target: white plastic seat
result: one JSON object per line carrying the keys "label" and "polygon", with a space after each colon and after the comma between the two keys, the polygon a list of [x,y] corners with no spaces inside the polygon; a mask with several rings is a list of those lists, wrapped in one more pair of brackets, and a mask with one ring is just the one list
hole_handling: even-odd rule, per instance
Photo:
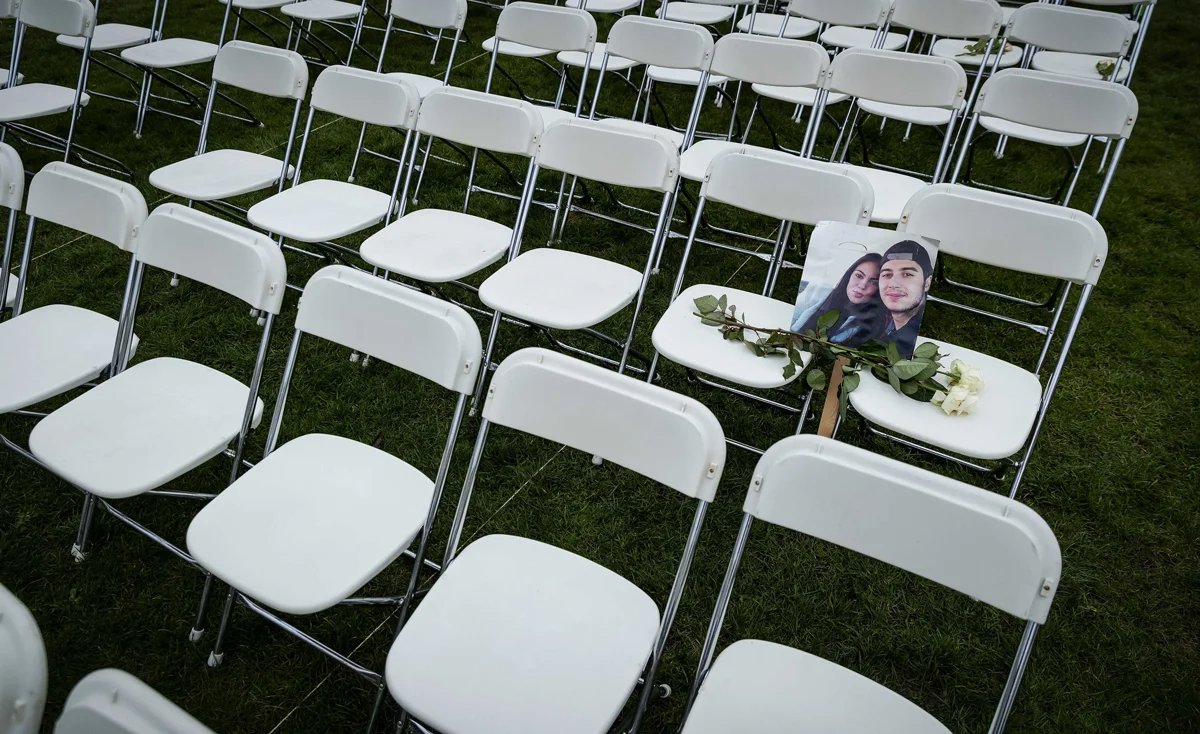
{"label": "white plastic seat", "polygon": [[1114,58],[1098,55],[1070,53],[1042,50],[1034,54],[1031,64],[1033,69],[1090,79],[1111,81],[1122,84],[1128,76],[1130,68],[1129,61],[1121,60],[1116,72],[1107,77],[1102,77],[1096,66],[1101,63],[1117,63]]}
{"label": "white plastic seat", "polygon": [[[55,304],[33,309],[16,318],[0,323],[0,352],[6,356],[0,363],[0,413],[26,408],[54,396],[71,390],[99,377],[111,365],[118,323],[110,317],[70,305]],[[11,284],[9,293],[13,296],[15,284]]]}
{"label": "white plastic seat", "polygon": [[892,104],[863,99],[859,101],[858,106],[866,113],[917,125],[928,126],[939,126],[948,124],[953,117],[953,111],[945,108],[916,106]]}
{"label": "white plastic seat", "polygon": [[1015,365],[979,352],[932,339],[920,339],[919,344],[928,341],[937,344],[941,353],[947,355],[943,363],[960,358],[985,374],[986,388],[978,395],[978,402],[972,414],[949,416],[934,406],[917,402],[899,393],[867,372],[862,372],[859,388],[849,395],[854,409],[873,424],[959,454],[987,460],[1003,459],[1017,453],[1025,443],[1040,407],[1042,387],[1036,375]]}
{"label": "white plastic seat", "polygon": [[1073,147],[1084,144],[1088,138],[1087,134],[1069,132],[1037,127],[997,117],[981,115],[978,121],[979,126],[991,132],[1033,142],[1059,147]]}
{"label": "white plastic seat", "polygon": [[520,319],[555,329],[571,330],[595,326],[629,305],[638,293],[642,278],[641,273],[629,267],[601,258],[553,248],[538,248],[524,253],[485,280],[479,290],[480,300],[490,308]]}
{"label": "white plastic seat", "polygon": [[[819,30],[820,24],[814,21],[804,18],[761,12],[744,15],[736,24],[738,31],[745,33],[753,33],[773,37],[780,37],[793,39],[806,38],[812,36]],[[779,33],[785,17],[787,18],[783,33]]]}
{"label": "white plastic seat", "polygon": [[565,5],[572,8],[582,8],[592,13],[623,13],[640,5],[641,0],[566,0]]}
{"label": "white plastic seat", "polygon": [[666,6],[665,10],[660,7],[657,17],[676,22],[689,23],[700,25],[712,25],[722,23],[730,20],[736,11],[735,7],[728,5],[693,2],[688,2],[684,0],[671,0]]}
{"label": "white plastic seat", "polygon": [[[156,488],[220,454],[240,431],[249,391],[244,384],[220,372],[194,362],[166,357],[137,364],[61,407],[42,419],[31,432],[29,442],[32,453],[48,468],[76,486],[98,496],[111,499],[131,497]],[[261,418],[262,402],[258,401],[253,425]]]}
{"label": "white plastic seat", "polygon": [[[91,50],[95,52],[114,51],[146,43],[154,35],[150,28],[120,23],[101,23],[95,27],[92,38]],[[66,35],[59,35],[56,40],[60,45],[81,50],[85,47],[85,37]]]}
{"label": "white plastic seat", "polygon": [[390,195],[365,187],[339,181],[315,179],[302,182],[252,206],[247,213],[248,220],[255,226],[287,238],[303,242],[320,242],[331,241],[378,224],[388,215],[391,199]]}
{"label": "white plastic seat", "polygon": [[408,214],[368,238],[360,248],[360,254],[368,263],[393,273],[425,282],[438,283],[462,279],[499,261],[509,249],[513,234],[511,228],[484,218],[458,212],[435,209],[422,209]]}
{"label": "white plastic seat", "polygon": [[[781,101],[792,104],[811,107],[815,104],[818,90],[813,88],[769,85],[763,84],[752,84],[752,91],[764,97]],[[827,105],[839,103],[849,99],[849,95],[838,93],[830,93],[826,101]]]}
{"label": "white plastic seat", "polygon": [[729,302],[737,306],[739,315],[750,323],[767,328],[789,329],[794,307],[789,303],[739,289],[703,284],[696,284],[682,291],[672,302],[654,328],[652,340],[655,350],[675,364],[751,388],[766,389],[781,387],[795,380],[795,375],[789,378],[783,376],[783,367],[789,362],[783,355],[756,356],[740,343],[723,339],[713,327],[703,324],[695,314],[694,299],[704,296],[727,297]]}
{"label": "white plastic seat", "polygon": [[[658,66],[648,66],[645,74],[656,82],[669,83],[690,86],[695,86],[699,84],[702,75],[702,71],[690,69],[670,68]],[[729,78],[718,75],[709,75],[707,85],[714,86],[724,84]]]}
{"label": "white plastic seat", "polygon": [[199,513],[188,528],[187,541],[189,551],[206,570],[271,608],[290,614],[312,614],[337,604],[374,577],[408,547],[424,523],[433,497],[434,482],[409,464],[385,451],[345,438],[322,434],[307,434],[282,445],[226,489]]}
{"label": "white plastic seat", "polygon": [[213,43],[185,38],[168,38],[161,40],[139,45],[124,49],[121,53],[122,59],[139,66],[152,69],[175,68],[210,62],[216,57],[219,47]]}
{"label": "white plastic seat", "polygon": [[[297,0],[234,0],[233,5],[234,8],[250,10],[264,10],[280,8]],[[217,0],[222,4],[227,4],[229,0]]]}
{"label": "white plastic seat", "polygon": [[894,224],[899,221],[904,207],[915,194],[927,187],[928,183],[912,176],[884,170],[855,165],[855,170],[861,174],[870,184],[875,194],[874,206],[870,221],[887,224]]}
{"label": "white plastic seat", "polygon": [[[279,180],[283,164],[281,160],[269,156],[236,149],[223,149],[206,152],[151,171],[149,182],[156,188],[178,196],[196,201],[209,201],[225,199],[266,188]],[[288,179],[294,174],[294,167],[287,166]]]}
{"label": "white plastic seat", "polygon": [[[469,545],[448,567],[414,613],[388,655],[385,675],[390,689],[403,708],[439,730],[470,734],[514,731],[543,734],[570,732],[603,734],[624,705],[651,650],[660,621],[657,605],[646,593],[616,573],[568,551],[529,539],[491,534]],[[469,707],[454,702],[465,694],[474,699]]]}
{"label": "white plastic seat", "polygon": [[422,99],[424,99],[431,92],[446,86],[442,80],[424,75],[406,72],[390,72],[385,76],[398,79],[411,85],[415,88]]}
{"label": "white plastic seat", "polygon": [[740,639],[723,650],[709,670],[681,734],[726,734],[732,731],[751,731],[763,734],[822,734],[835,731],[883,731],[910,734],[949,734],[949,730],[930,714],[899,694],[853,671],[817,656],[780,644],[754,639]]}
{"label": "white plastic seat", "polygon": [[680,176],[687,180],[699,182],[703,180],[713,160],[724,152],[744,149],[748,146],[737,142],[711,139],[697,141],[681,154],[680,163]]}
{"label": "white plastic seat", "polygon": [[[983,54],[964,54],[966,47],[975,43],[976,41],[947,38],[939,38],[934,43],[930,52],[933,56],[952,59],[965,66],[978,66],[983,59]],[[1013,67],[1020,63],[1024,51],[1022,47],[1013,45],[1002,54],[998,64],[1001,69]],[[989,67],[995,62],[994,55],[989,61]]]}
{"label": "white plastic seat", "polygon": [[543,129],[564,121],[575,119],[575,114],[569,110],[540,105],[534,106],[542,121]]}
{"label": "white plastic seat", "polygon": [[[582,68],[588,55],[584,52],[576,51],[564,51],[557,54],[558,63],[578,68]],[[608,58],[606,67],[607,71],[616,72],[623,71],[637,66],[638,62],[611,55]],[[594,47],[591,57],[590,71],[599,71],[606,53],[606,44],[602,42],[597,42]]]}
{"label": "white plastic seat", "polygon": [[895,51],[903,48],[907,40],[906,35],[889,31],[885,36],[882,44],[878,46],[875,42],[877,34],[875,29],[843,26],[830,26],[819,37],[820,43],[840,48],[871,48],[876,47],[884,50]]}
{"label": "white plastic seat", "polygon": [[[523,44],[512,41],[501,41],[498,53],[501,55],[528,58],[536,58],[549,55],[554,52],[551,50]],[[482,49],[491,54],[495,46],[495,37],[490,37],[481,44]]]}
{"label": "white plastic seat", "polygon": [[361,13],[361,5],[341,0],[301,0],[281,6],[280,10],[285,15],[298,20],[317,21],[343,20],[355,18]]}
{"label": "white plastic seat", "polygon": [[620,130],[640,135],[647,135],[655,137],[678,149],[682,147],[685,140],[685,133],[676,130],[634,120],[619,118],[606,118],[597,122],[598,124]]}
{"label": "white plastic seat", "polygon": [[[30,82],[0,90],[0,122],[13,122],[69,112],[74,106],[76,92],[73,88],[38,82]],[[80,97],[80,106],[86,106],[90,101],[90,96],[85,93]]]}

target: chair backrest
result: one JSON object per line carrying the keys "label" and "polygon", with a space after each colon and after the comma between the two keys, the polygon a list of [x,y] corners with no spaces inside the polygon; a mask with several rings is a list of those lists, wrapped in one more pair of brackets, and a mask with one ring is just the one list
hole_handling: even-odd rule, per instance
{"label": "chair backrest", "polygon": [[952,38],[989,38],[998,34],[1004,22],[1003,10],[996,0],[895,0],[891,20],[893,26],[899,26],[923,33]]}
{"label": "chair backrest", "polygon": [[541,348],[525,348],[503,360],[489,385],[483,416],[488,421],[566,445],[623,466],[690,497],[712,502],[724,467],[726,446],[722,428],[710,410],[695,400],[596,365]]}
{"label": "chair backrest", "polygon": [[317,272],[307,283],[300,301],[296,322],[297,329],[366,354],[430,380],[441,386],[465,395],[472,392],[481,360],[482,344],[478,326],[465,310],[452,303],[343,265],[330,265]]}
{"label": "chair backrest", "polygon": [[26,205],[26,212],[29,216],[59,224],[104,240],[127,252],[133,252],[138,249],[142,227],[147,218],[147,206],[143,195],[133,184],[115,179],[63,162],[51,162],[35,175],[30,185]]}
{"label": "chair backrest", "polygon": [[0,662],[0,724],[6,734],[35,734],[39,731],[47,694],[48,671],[45,647],[36,621],[26,606],[5,587],[0,584]]}
{"label": "chair backrest", "polygon": [[419,91],[409,82],[383,73],[345,66],[330,66],[320,73],[314,84],[310,103],[313,108],[365,123],[393,128],[412,129],[415,124],[421,100]]}
{"label": "chair backrest", "polygon": [[991,192],[956,184],[937,184],[918,191],[907,203],[897,228],[939,240],[939,252],[1011,270],[1093,285],[1097,282],[1107,256],[1107,235],[1095,218],[1079,210],[996,192]]}
{"label": "chair backrest", "polygon": [[582,9],[518,1],[506,5],[501,12],[497,21],[495,35],[499,39],[554,51],[575,51],[591,53],[597,38],[597,28],[594,16]]}
{"label": "chair backrest", "polygon": [[136,255],[139,262],[175,273],[187,279],[203,283],[241,299],[253,308],[278,315],[286,289],[286,266],[282,250],[269,236],[180,204],[168,203],[156,208],[146,220],[142,230]]}
{"label": "chair backrest", "polygon": [[1114,13],[1038,2],[1021,6],[1013,13],[1008,26],[1007,35],[1009,39],[1036,46],[1046,50],[1112,56],[1125,56],[1129,51],[1135,30],[1129,20]]}
{"label": "chair backrest", "polygon": [[874,192],[868,180],[851,166],[814,161],[777,151],[754,148],[745,148],[719,154],[711,162],[701,190],[703,197],[776,219],[811,225],[826,220],[868,225],[874,205]]}
{"label": "chair backrest", "polygon": [[891,9],[891,0],[790,0],[787,10],[788,14],[807,18],[825,24],[861,27],[878,27],[886,23]]}
{"label": "chair backrest", "polygon": [[624,130],[595,121],[574,119],[555,124],[544,131],[537,157],[539,166],[611,185],[668,192],[674,189],[679,170],[679,152],[671,143],[656,135]]}
{"label": "chair backrest", "polygon": [[22,161],[17,151],[10,145],[0,142],[0,206],[16,211],[20,210],[24,201],[25,181],[25,175]]}
{"label": "chair backrest", "polygon": [[215,58],[212,74],[212,80],[264,95],[299,100],[306,96],[308,81],[308,65],[297,52],[239,40],[225,42]]}
{"label": "chair backrest", "polygon": [[1138,116],[1138,102],[1135,94],[1126,86],[1106,81],[1087,79],[1025,69],[1006,69],[995,74],[983,84],[975,108],[978,113],[1036,127],[1072,133],[1127,138],[1131,135]]}
{"label": "chair backrest", "polygon": [[83,678],[72,690],[54,729],[54,734],[149,734],[153,732],[170,732],[174,734],[213,734],[211,730],[142,681],[126,672],[110,668],[96,671]]}
{"label": "chair backrest", "polygon": [[742,33],[724,35],[716,42],[710,69],[712,73],[751,83],[790,87],[816,87],[823,82],[830,63],[829,54],[821,45],[814,42]]}
{"label": "chair backrest", "polygon": [[759,460],[744,505],[745,512],[761,520],[830,542],[941,584],[1024,620],[1044,624],[1061,576],[1061,551],[1052,530],[1037,513],[1015,500],[840,442],[810,434],[789,437],[773,445]]}
{"label": "chair backrest", "polygon": [[948,109],[961,109],[965,102],[968,80],[964,68],[955,60],[905,52],[863,48],[850,48],[838,54],[831,64],[828,86],[830,90],[858,98],[884,103]]}
{"label": "chair backrest", "polygon": [[606,43],[607,54],[632,60],[644,64],[676,69],[707,70],[711,62],[715,44],[709,31],[698,25],[632,15],[627,15],[618,19],[611,28]]}
{"label": "chair backrest", "polygon": [[95,26],[95,7],[89,0],[27,0],[19,4],[18,19],[22,24],[53,33],[77,37],[89,37],[93,34]]}
{"label": "chair backrest", "polygon": [[392,0],[389,10],[391,15],[401,20],[435,29],[452,29],[461,30],[465,25],[468,9],[467,0]]}
{"label": "chair backrest", "polygon": [[536,154],[543,129],[542,118],[530,103],[494,94],[452,87],[444,87],[431,91],[422,102],[415,127],[419,133],[477,148],[532,157]]}

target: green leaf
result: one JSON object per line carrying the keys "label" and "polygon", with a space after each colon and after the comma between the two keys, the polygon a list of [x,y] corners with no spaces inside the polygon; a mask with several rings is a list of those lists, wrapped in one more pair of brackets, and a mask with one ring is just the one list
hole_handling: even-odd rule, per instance
{"label": "green leaf", "polygon": [[715,296],[707,295],[695,299],[694,302],[696,309],[701,315],[711,313],[718,310],[719,301]]}
{"label": "green leaf", "polygon": [[792,362],[790,361],[784,365],[783,370],[783,377],[786,379],[790,379],[794,377],[797,371],[797,366]]}
{"label": "green leaf", "polygon": [[815,369],[811,369],[807,372],[806,381],[809,386],[815,390],[822,390],[826,385],[826,376],[824,372]]}
{"label": "green leaf", "polygon": [[940,365],[936,362],[930,362],[917,376],[916,380],[927,380],[937,374]]}
{"label": "green leaf", "polygon": [[923,359],[936,360],[938,356],[938,346],[932,342],[925,342],[914,349],[914,357]]}
{"label": "green leaf", "polygon": [[723,294],[719,298],[717,304],[718,309],[722,312],[725,312],[728,306],[727,296]]}
{"label": "green leaf", "polygon": [[903,393],[900,380],[894,372],[889,369],[887,372],[887,378],[893,389],[898,392]]}
{"label": "green leaf", "polygon": [[886,353],[889,364],[894,365],[902,360],[895,342],[889,341],[886,344]]}
{"label": "green leaf", "polygon": [[783,332],[775,332],[768,337],[766,341],[767,344],[787,346],[792,340],[792,336],[790,334]]}
{"label": "green leaf", "polygon": [[919,388],[917,384],[910,382],[901,382],[901,392],[906,395],[911,396],[917,392]]}
{"label": "green leaf", "polygon": [[848,391],[843,388],[839,390],[838,400],[839,398],[839,420],[845,420],[848,407]]}
{"label": "green leaf", "polygon": [[702,324],[710,326],[723,326],[725,323],[723,319],[711,317],[706,315],[700,315],[701,320]]}
{"label": "green leaf", "polygon": [[911,360],[902,360],[892,365],[891,370],[900,380],[905,381],[913,379],[922,373],[926,369],[926,364],[922,362]]}
{"label": "green leaf", "polygon": [[843,390],[848,393],[857,389],[860,383],[860,376],[856,371],[848,374],[843,377]]}
{"label": "green leaf", "polygon": [[818,330],[825,331],[837,323],[840,315],[836,308],[825,312],[818,317],[817,324]]}
{"label": "green leaf", "polygon": [[722,333],[725,340],[734,341],[739,341],[744,339],[744,331],[740,328],[730,328]]}

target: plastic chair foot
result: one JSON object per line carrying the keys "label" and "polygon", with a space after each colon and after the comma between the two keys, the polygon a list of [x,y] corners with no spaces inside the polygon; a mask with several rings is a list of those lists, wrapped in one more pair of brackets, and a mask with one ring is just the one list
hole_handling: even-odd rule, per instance
{"label": "plastic chair foot", "polygon": [[210,652],[207,662],[207,666],[210,668],[218,668],[223,662],[225,653],[218,653]]}
{"label": "plastic chair foot", "polygon": [[178,287],[180,281],[178,276],[172,276],[169,284],[171,288]]}
{"label": "plastic chair foot", "polygon": [[356,350],[350,354],[349,361],[353,363],[357,363],[360,359],[360,355]]}
{"label": "plastic chair foot", "polygon": [[77,544],[73,544],[70,551],[71,555],[76,563],[81,563],[85,560],[87,555]]}
{"label": "plastic chair foot", "polygon": [[601,466],[603,463],[603,458],[597,455],[593,455],[591,461],[592,464],[596,466]]}
{"label": "plastic chair foot", "polygon": [[201,640],[205,633],[205,630],[192,628],[188,635],[188,640],[191,642],[197,642]]}

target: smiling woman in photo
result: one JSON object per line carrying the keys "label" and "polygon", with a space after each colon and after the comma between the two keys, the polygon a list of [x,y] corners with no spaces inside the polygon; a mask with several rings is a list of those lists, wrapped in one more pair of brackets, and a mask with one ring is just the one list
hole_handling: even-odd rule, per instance
{"label": "smiling woman in photo", "polygon": [[816,324],[821,315],[835,309],[839,315],[837,321],[828,331],[831,341],[852,346],[859,345],[873,338],[878,338],[882,333],[887,314],[879,297],[879,277],[883,257],[877,253],[867,253],[854,262],[845,272],[835,287],[818,307],[801,315],[792,326],[793,331],[816,330]]}

